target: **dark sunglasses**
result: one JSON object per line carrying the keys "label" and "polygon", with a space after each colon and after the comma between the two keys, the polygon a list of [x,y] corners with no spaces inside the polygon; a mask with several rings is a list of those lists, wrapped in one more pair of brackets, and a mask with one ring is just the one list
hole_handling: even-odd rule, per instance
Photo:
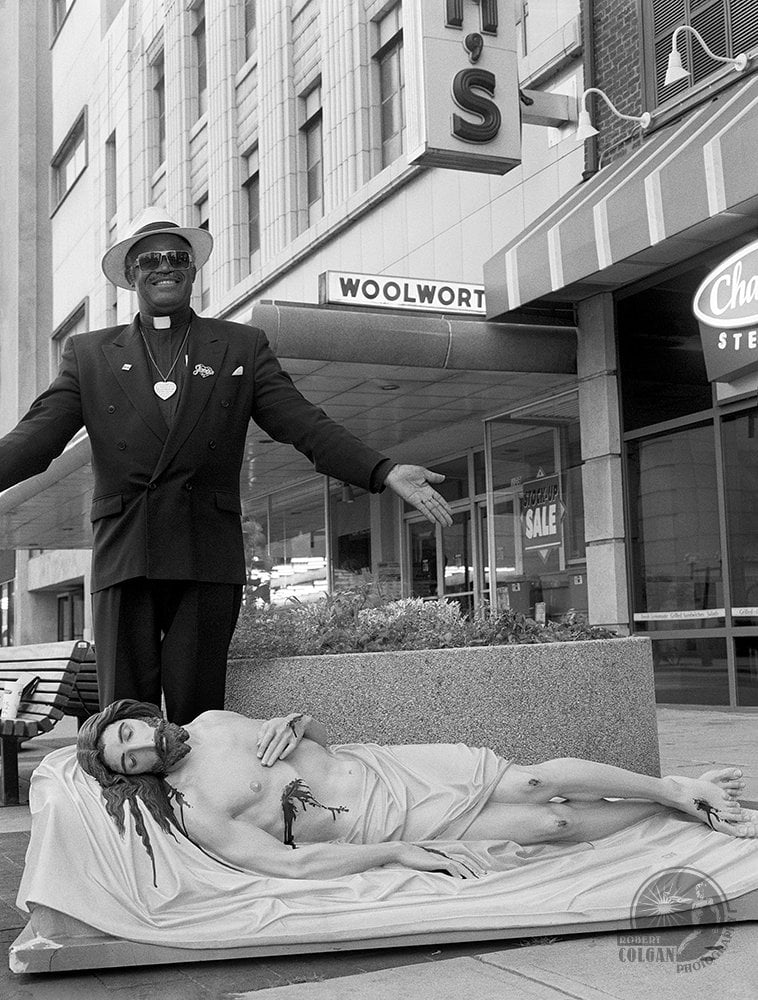
{"label": "dark sunglasses", "polygon": [[171,250],[162,252],[156,251],[140,253],[135,259],[136,266],[145,273],[160,269],[163,258],[167,261],[170,268],[185,270],[190,268],[193,264],[193,258],[191,252],[180,250]]}

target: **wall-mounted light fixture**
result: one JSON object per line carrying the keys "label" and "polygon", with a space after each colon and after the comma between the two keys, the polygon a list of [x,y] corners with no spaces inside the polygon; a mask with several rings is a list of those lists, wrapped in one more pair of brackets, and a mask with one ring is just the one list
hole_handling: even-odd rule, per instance
{"label": "wall-mounted light fixture", "polygon": [[672,38],[672,48],[668,58],[668,66],[663,86],[668,86],[676,82],[690,78],[690,72],[684,68],[681,56],[677,47],[677,43],[680,32],[687,31],[694,35],[700,45],[709,57],[715,61],[726,64],[731,64],[736,72],[744,71],[748,63],[748,56],[743,52],[734,57],[725,57],[719,56],[712,52],[698,31],[689,25],[681,25],[675,29]]}
{"label": "wall-mounted light fixture", "polygon": [[340,503],[351,504],[355,502],[355,496],[351,484],[342,482]]}
{"label": "wall-mounted light fixture", "polygon": [[643,130],[649,127],[651,120],[651,114],[646,111],[639,116],[632,116],[621,113],[602,90],[593,86],[584,90],[580,102],[580,107],[576,137],[576,141],[583,141],[599,133],[592,125],[586,106],[586,99],[589,94],[594,93],[599,95],[605,102],[613,114],[620,119],[637,123]]}

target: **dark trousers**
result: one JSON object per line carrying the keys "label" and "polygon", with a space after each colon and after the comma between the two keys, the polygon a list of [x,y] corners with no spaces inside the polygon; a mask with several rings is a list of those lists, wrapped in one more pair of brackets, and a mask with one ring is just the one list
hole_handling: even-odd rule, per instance
{"label": "dark trousers", "polygon": [[241,585],[187,581],[171,581],[137,578],[93,593],[93,625],[101,709],[116,699],[128,698],[160,704],[163,692],[168,720],[183,725],[204,711],[224,708],[227,653],[240,609],[242,590]]}

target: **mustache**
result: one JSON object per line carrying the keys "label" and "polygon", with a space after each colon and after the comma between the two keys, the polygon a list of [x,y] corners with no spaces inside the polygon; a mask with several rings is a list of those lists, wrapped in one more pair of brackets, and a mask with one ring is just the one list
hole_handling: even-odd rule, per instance
{"label": "mustache", "polygon": [[162,719],[156,728],[155,742],[159,763],[157,770],[166,771],[190,753],[191,747],[187,745],[190,735],[185,728],[177,724]]}

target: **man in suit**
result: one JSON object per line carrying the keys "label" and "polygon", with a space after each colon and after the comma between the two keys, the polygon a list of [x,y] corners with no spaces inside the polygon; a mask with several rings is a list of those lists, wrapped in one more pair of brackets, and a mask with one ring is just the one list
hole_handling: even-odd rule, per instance
{"label": "man in suit", "polygon": [[0,440],[0,490],[43,471],[83,424],[90,436],[95,484],[91,515],[93,526],[93,619],[101,706],[123,697],[159,703],[163,692],[169,720],[182,724],[206,709],[223,709],[227,651],[239,611],[245,575],[239,482],[247,428],[251,419],[275,440],[293,444],[322,473],[377,493],[388,486],[436,523],[452,524],[448,505],[431,484],[445,478],[419,466],[395,464],[357,439],[301,395],[274,356],[261,329],[197,316],[190,307],[193,281],[212,251],[212,237],[203,229],[180,227],[154,208],[146,211],[130,236],[111,246],[101,264],[110,281],[136,292],[139,310],[132,323],[70,337],[56,378],[12,431]]}

